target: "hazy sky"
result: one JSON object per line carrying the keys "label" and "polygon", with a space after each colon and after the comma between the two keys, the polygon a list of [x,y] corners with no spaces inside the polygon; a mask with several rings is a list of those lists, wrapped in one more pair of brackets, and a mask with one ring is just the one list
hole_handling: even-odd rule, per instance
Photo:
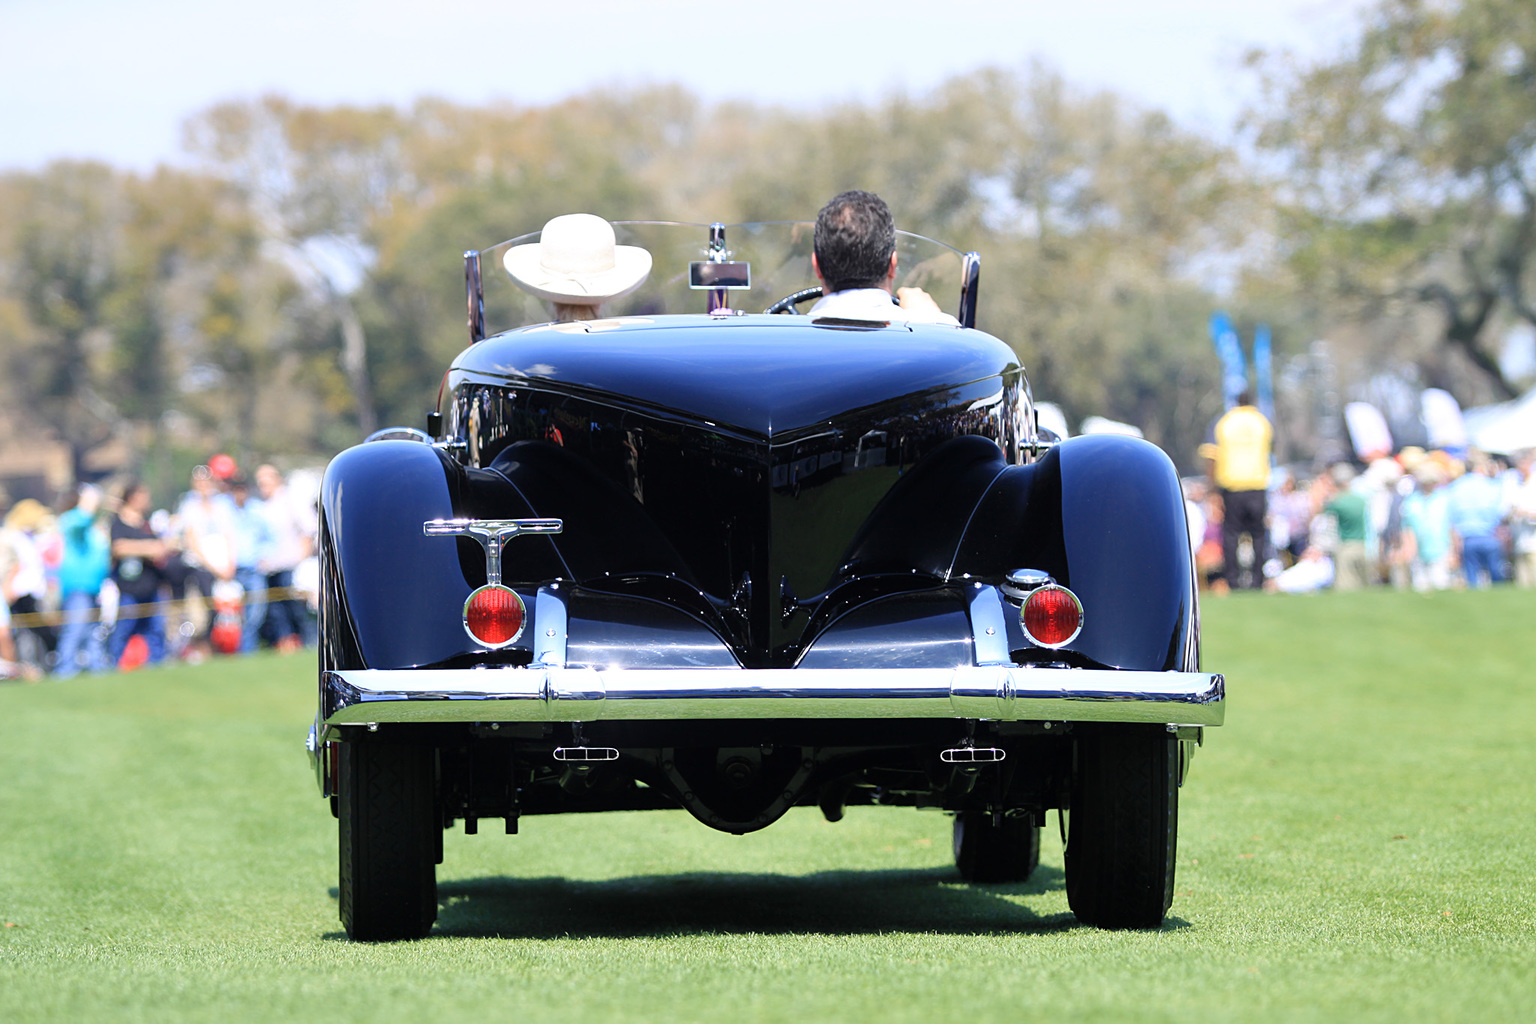
{"label": "hazy sky", "polygon": [[471,103],[500,98],[536,105],[599,85],[678,81],[706,100],[741,98],[806,107],[846,99],[874,100],[896,88],[919,93],[952,75],[990,64],[1017,68],[1039,57],[1079,87],[1110,87],[1195,127],[1218,131],[1230,123],[1251,87],[1238,64],[1249,46],[1287,46],[1308,53],[1326,52],[1348,36],[1365,0],[982,0],[971,2],[816,0],[723,3],[718,0],[572,0],[568,2],[368,0],[0,0],[0,168],[37,167],[53,157],[95,157],[138,169],[179,157],[181,119],[215,101],[276,91],[311,102],[404,102],[428,94]]}

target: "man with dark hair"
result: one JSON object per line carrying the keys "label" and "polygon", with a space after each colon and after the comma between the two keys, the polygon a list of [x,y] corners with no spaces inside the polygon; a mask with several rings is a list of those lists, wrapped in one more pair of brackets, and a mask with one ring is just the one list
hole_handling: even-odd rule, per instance
{"label": "man with dark hair", "polygon": [[815,227],[812,269],[823,287],[823,297],[810,309],[810,315],[821,318],[959,324],[955,318],[943,312],[928,294],[919,288],[895,289],[899,304],[892,297],[897,267],[894,223],[887,205],[876,194],[856,190],[839,193],[819,212]]}

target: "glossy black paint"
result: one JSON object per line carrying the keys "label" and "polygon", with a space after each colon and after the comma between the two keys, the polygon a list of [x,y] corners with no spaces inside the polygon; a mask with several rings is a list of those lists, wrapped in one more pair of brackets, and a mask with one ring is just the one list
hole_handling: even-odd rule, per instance
{"label": "glossy black paint", "polygon": [[974,662],[969,620],[961,597],[950,588],[884,597],[855,605],[821,631],[799,662],[801,668],[945,668],[967,666]]}
{"label": "glossy black paint", "polygon": [[847,321],[817,323],[808,318],[759,315],[708,317],[693,315],[542,325],[498,335],[463,351],[450,369],[450,390],[469,379],[496,380],[576,394],[618,396],[626,407],[679,416],[759,438],[789,438],[799,431],[818,431],[830,420],[861,409],[939,390],[1022,374],[1016,356],[1003,342],[979,331],[925,324],[854,327]]}
{"label": "glossy black paint", "polygon": [[566,664],[572,668],[605,669],[614,665],[639,669],[662,668],[729,668],[737,665],[737,660],[723,640],[696,617],[672,605],[657,600],[628,598],[609,594],[574,591],[570,599],[569,637]]}
{"label": "glossy black paint", "polygon": [[[914,565],[906,559],[895,570],[850,568],[858,538],[896,483],[917,472],[941,487],[980,458],[1003,465],[1032,419],[1024,377],[1011,350],[986,334],[940,326],[840,329],[786,317],[660,317],[633,326],[628,320],[607,329],[551,324],[490,339],[461,355],[450,375],[449,432],[466,441],[469,465],[489,468],[512,483],[535,515],[565,519],[567,529],[552,542],[577,583],[679,601],[723,635],[744,665],[792,665],[830,616],[817,614],[830,594],[857,578],[900,573],[880,594],[911,589]],[[970,473],[967,490],[945,496],[951,532],[960,529],[988,479]],[[926,545],[927,524],[885,530]],[[964,435],[974,435],[952,455],[938,451]],[[916,493],[917,505],[933,505],[933,496]]]}
{"label": "glossy black paint", "polygon": [[[462,356],[453,373],[448,432],[467,443],[465,460],[420,443],[390,441],[358,446],[333,460],[322,494],[331,589],[329,620],[341,623],[332,665],[352,658],[374,668],[466,664],[488,657],[463,632],[459,611],[470,590],[484,581],[484,556],[476,543],[421,535],[426,519],[555,517],[566,523],[560,536],[518,538],[503,551],[504,578],[528,599],[543,582],[567,581],[571,664],[792,666],[965,664],[970,659],[971,633],[958,587],[969,580],[995,584],[1016,568],[1042,569],[1078,593],[1087,611],[1084,633],[1061,653],[1034,650],[1010,622],[1011,646],[1017,658],[1142,669],[1198,668],[1193,582],[1179,483],[1170,460],[1151,444],[1118,436],[1073,439],[1028,466],[1008,457],[1031,418],[1022,372],[1001,343],[970,331],[825,331],[794,320],[783,331],[690,317],[687,326],[573,334],[538,330],[491,339]],[[897,338],[899,368],[878,366],[888,398],[875,401],[864,378],[836,387],[827,373],[852,373],[875,357],[870,339]],[[735,420],[714,420],[686,410],[689,401],[714,410],[736,409]],[[526,638],[500,659],[529,658]],[[925,337],[930,357],[907,343]]]}
{"label": "glossy black paint", "polygon": [[918,573],[948,580],[953,573],[957,545],[981,501],[1008,464],[1002,449],[985,437],[966,435],[943,442],[931,455],[900,477],[854,535],[839,573],[845,578],[876,574]]}

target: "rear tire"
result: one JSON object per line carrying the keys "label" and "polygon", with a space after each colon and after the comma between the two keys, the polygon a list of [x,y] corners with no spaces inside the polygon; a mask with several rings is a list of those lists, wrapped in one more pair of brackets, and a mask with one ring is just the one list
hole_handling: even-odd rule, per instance
{"label": "rear tire", "polygon": [[1083,923],[1103,928],[1156,928],[1161,925],[1172,898],[1175,868],[1179,758],[1176,738],[1160,725],[1079,725],[1065,855],[1065,872],[1069,906]]}
{"label": "rear tire", "polygon": [[339,861],[339,899],[341,920],[350,938],[361,941],[388,941],[420,938],[428,934],[437,912],[435,869],[441,827],[434,806],[434,752],[431,748],[368,743],[346,742],[338,744]]}
{"label": "rear tire", "polygon": [[1039,862],[1041,830],[1030,814],[1002,818],[1000,825],[994,824],[994,815],[983,811],[962,811],[955,816],[953,826],[953,846],[956,865],[962,877],[967,881],[988,883],[1025,881],[1034,872]]}

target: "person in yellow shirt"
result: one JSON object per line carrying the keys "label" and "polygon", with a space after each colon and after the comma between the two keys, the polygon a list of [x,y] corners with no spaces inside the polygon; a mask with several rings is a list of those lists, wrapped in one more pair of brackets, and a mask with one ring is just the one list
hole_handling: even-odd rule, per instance
{"label": "person in yellow shirt", "polygon": [[[1214,462],[1212,475],[1223,502],[1222,534],[1224,563],[1221,580],[1227,587],[1260,588],[1263,582],[1260,567],[1263,563],[1267,537],[1265,523],[1273,432],[1270,422],[1253,404],[1253,392],[1246,390],[1239,395],[1238,403],[1218,420],[1215,429],[1215,443],[1206,450]],[[1242,534],[1248,534],[1254,553],[1249,572],[1243,572],[1237,558]]]}

